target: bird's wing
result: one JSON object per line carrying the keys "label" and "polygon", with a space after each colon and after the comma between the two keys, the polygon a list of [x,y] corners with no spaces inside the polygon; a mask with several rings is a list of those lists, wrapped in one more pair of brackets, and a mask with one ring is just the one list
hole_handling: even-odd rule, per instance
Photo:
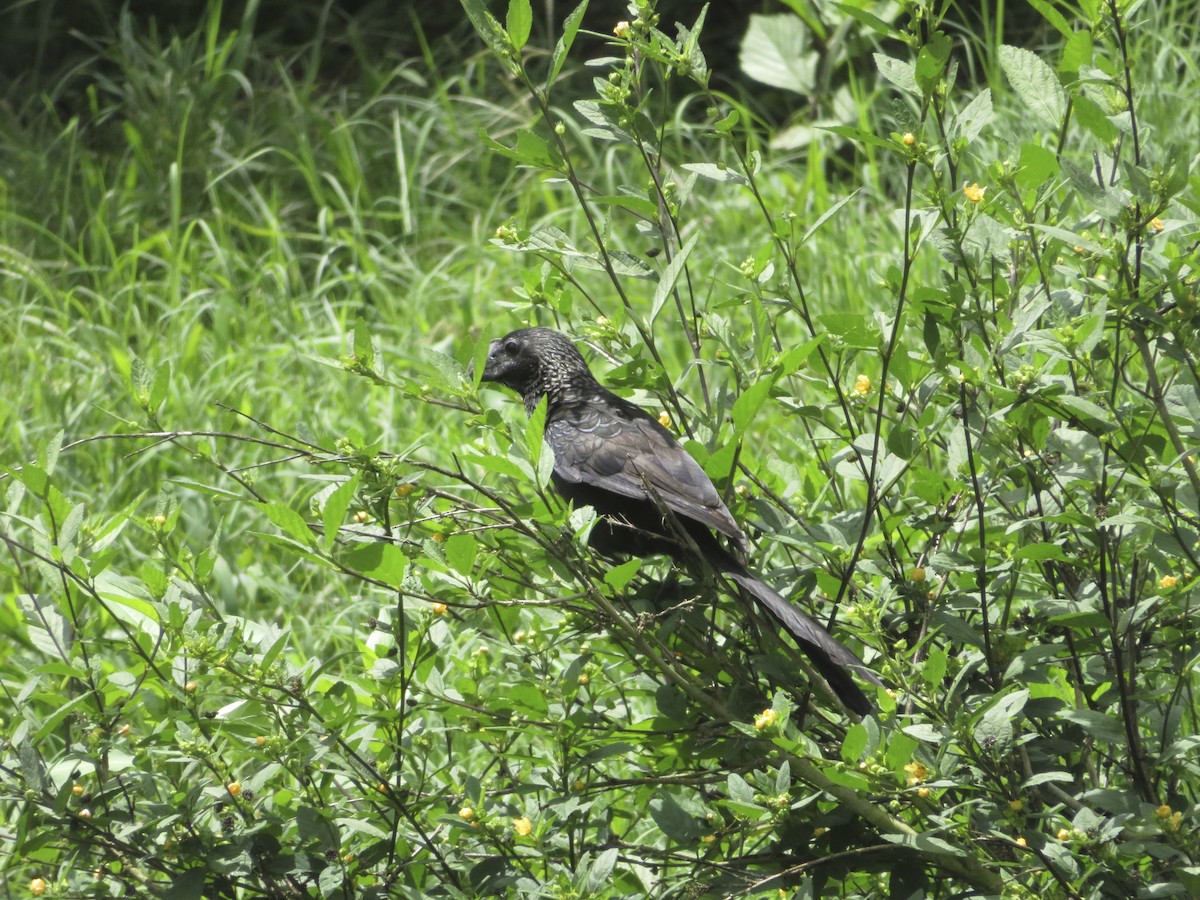
{"label": "bird's wing", "polygon": [[554,474],[567,482],[587,484],[631,499],[659,501],[677,514],[721,532],[744,548],[745,538],[706,473],[666,429],[644,411],[613,396],[595,398],[556,417],[546,425],[545,438],[555,454]]}

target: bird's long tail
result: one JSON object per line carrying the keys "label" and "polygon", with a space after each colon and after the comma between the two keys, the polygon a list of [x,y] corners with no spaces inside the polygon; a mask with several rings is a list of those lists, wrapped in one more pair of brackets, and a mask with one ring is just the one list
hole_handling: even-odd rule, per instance
{"label": "bird's long tail", "polygon": [[830,635],[817,621],[791,603],[746,569],[744,565],[727,554],[722,554],[724,558],[718,560],[720,570],[740,586],[792,636],[845,706],[859,715],[868,715],[875,707],[851,676],[851,672],[874,685],[883,686],[883,682],[856,655]]}

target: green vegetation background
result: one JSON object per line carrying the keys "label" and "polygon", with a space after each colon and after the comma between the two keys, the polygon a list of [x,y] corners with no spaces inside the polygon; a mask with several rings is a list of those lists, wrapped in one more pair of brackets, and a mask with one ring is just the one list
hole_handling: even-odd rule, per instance
{"label": "green vegetation background", "polygon": [[[7,896],[894,896],[1194,896],[1200,887],[1195,618],[1197,387],[1195,354],[1199,16],[1196,3],[1033,3],[1006,32],[1003,5],[770,3],[738,36],[675,23],[646,4],[553,49],[579,22],[564,7],[535,25],[527,1],[494,12],[463,0],[474,24],[428,38],[416,17],[391,42],[370,14],[325,6],[293,28],[214,1],[192,22],[104,14],[60,66],[38,58],[2,95],[0,403],[0,633],[0,864]],[[876,716],[855,724],[736,603],[651,561],[611,568],[582,548],[588,513],[563,509],[548,493],[537,422],[463,375],[488,339],[527,322],[558,325],[586,344],[606,382],[666,416],[731,499],[772,582],[835,627],[891,685]],[[61,19],[10,10],[25,48],[47,46]],[[711,71],[700,54],[710,43],[744,51],[722,55]]]}

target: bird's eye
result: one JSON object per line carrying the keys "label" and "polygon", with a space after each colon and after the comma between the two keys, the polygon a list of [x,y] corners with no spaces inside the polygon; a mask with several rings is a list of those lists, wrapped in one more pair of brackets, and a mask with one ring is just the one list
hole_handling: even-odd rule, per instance
{"label": "bird's eye", "polygon": [[516,355],[520,349],[520,342],[515,339],[511,339],[505,342],[504,346],[505,352],[511,355]]}

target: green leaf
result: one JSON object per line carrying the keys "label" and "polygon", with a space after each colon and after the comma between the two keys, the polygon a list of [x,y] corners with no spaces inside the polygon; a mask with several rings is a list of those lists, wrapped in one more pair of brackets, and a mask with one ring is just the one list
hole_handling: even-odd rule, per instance
{"label": "green leaf", "polygon": [[821,330],[841,338],[847,346],[863,349],[876,349],[878,342],[878,332],[866,315],[853,313],[830,313],[818,317]]}
{"label": "green leaf", "polygon": [[577,34],[588,5],[588,0],[583,0],[567,17],[564,22],[563,33],[556,44],[553,52],[548,80],[548,84],[557,78],[561,71],[571,47]]}
{"label": "green leaf", "polygon": [[487,470],[519,480],[528,479],[531,473],[510,458],[491,455],[483,456],[471,454],[466,454],[461,457],[462,461],[476,464]]}
{"label": "green leaf", "polygon": [[971,102],[956,115],[954,122],[955,132],[958,138],[968,143],[972,141],[979,135],[983,128],[991,123],[994,114],[991,91],[986,88],[973,98]]}
{"label": "green leaf", "polygon": [[645,197],[628,194],[621,194],[617,195],[604,195],[591,198],[591,202],[598,206],[615,207],[629,211],[635,214],[649,219],[657,216],[659,210],[658,205]]}
{"label": "green leaf", "polygon": [[1041,561],[1049,560],[1068,561],[1067,555],[1059,544],[1046,542],[1035,542],[1033,543],[1023,543],[1015,548],[1012,553],[1014,559]]}
{"label": "green leaf", "polygon": [[737,109],[733,109],[725,116],[713,124],[714,129],[720,133],[730,133],[740,120],[740,114]]}
{"label": "green leaf", "polygon": [[689,844],[697,839],[700,833],[694,818],[683,809],[672,795],[664,792],[660,794],[649,803],[651,817],[665,835],[674,842]]}
{"label": "green leaf", "polygon": [[619,848],[612,847],[599,854],[589,868],[586,883],[586,888],[588,895],[594,895],[607,887],[619,854]]}
{"label": "green leaf", "polygon": [[1057,130],[1061,125],[1067,109],[1067,95],[1052,68],[1033,52],[1009,45],[1002,45],[999,54],[1002,69],[1018,97],[1031,114],[1051,129]]}
{"label": "green leaf", "polygon": [[1069,39],[1074,32],[1065,17],[1046,0],[1026,0],[1039,14],[1063,36]]}
{"label": "green leaf", "polygon": [[445,541],[444,550],[446,560],[455,571],[464,576],[470,576],[473,570],[478,551],[477,542],[472,535],[460,532],[452,535]]}
{"label": "green leaf", "polygon": [[884,840],[890,843],[910,847],[922,854],[944,854],[956,857],[963,857],[968,854],[961,848],[951,844],[945,840],[927,832],[921,832],[916,834],[884,834],[879,836]]}
{"label": "green leaf", "polygon": [[921,92],[916,80],[913,63],[893,58],[880,53],[875,53],[874,58],[878,71],[888,81],[905,92],[918,96]]}
{"label": "green leaf", "polygon": [[1015,174],[1017,184],[1024,190],[1034,190],[1058,175],[1059,168],[1057,158],[1053,151],[1035,143],[1027,142],[1022,145],[1018,168]]}
{"label": "green leaf", "polygon": [[1110,744],[1123,746],[1126,740],[1125,731],[1116,717],[1102,712],[1088,709],[1065,709],[1058,713],[1059,717],[1080,726],[1086,733],[1097,740],[1102,744]]}
{"label": "green leaf", "polygon": [[731,415],[737,434],[744,436],[750,423],[766,401],[774,384],[774,379],[767,377],[761,377],[738,397],[733,406]]}
{"label": "green leaf", "polygon": [[172,369],[169,361],[156,368],[149,393],[148,406],[149,412],[154,413],[159,409],[166,398],[170,385]]}
{"label": "green leaf", "polygon": [[950,37],[941,31],[934,33],[926,44],[921,47],[913,71],[915,81],[923,96],[931,97],[941,80],[950,56],[952,45]]}
{"label": "green leaf", "polygon": [[1093,434],[1102,434],[1110,432],[1117,427],[1109,411],[1095,403],[1072,394],[1061,394],[1045,405],[1052,408],[1056,403],[1070,412],[1087,431]]}
{"label": "green leaf", "polygon": [[922,676],[928,686],[935,688],[939,687],[947,671],[948,655],[944,648],[934,648],[929,653],[922,668]]}
{"label": "green leaf", "polygon": [[974,735],[976,740],[985,751],[999,754],[1005,752],[1014,735],[1014,723],[1020,716],[1029,697],[1029,690],[1022,689],[1003,696],[993,702],[992,706],[984,713],[975,729]]}
{"label": "green leaf", "polygon": [[327,552],[331,549],[336,541],[340,527],[344,521],[346,512],[356,493],[362,473],[356,473],[353,477],[339,485],[327,498],[322,513],[322,521],[324,528],[322,544]]}
{"label": "green leaf", "polygon": [[407,570],[408,559],[400,548],[388,541],[373,541],[356,545],[340,557],[340,561],[349,568],[393,587],[401,587]]}
{"label": "green leaf", "polygon": [[789,375],[797,371],[803,365],[816,349],[824,343],[824,334],[818,336],[799,345],[786,350],[779,359],[778,365],[780,378]]}
{"label": "green leaf", "polygon": [[374,349],[368,325],[364,319],[360,317],[356,322],[354,331],[353,350],[356,360],[366,369],[371,371],[374,367]]}
{"label": "green leaf", "polygon": [[856,764],[861,758],[867,744],[868,736],[866,727],[861,723],[857,723],[848,728],[839,753],[843,761],[850,764]]}
{"label": "green leaf", "polygon": [[141,358],[133,358],[130,369],[130,381],[136,402],[141,406],[148,405],[153,375],[146,363]]}
{"label": "green leaf", "polygon": [[818,55],[809,48],[809,32],[799,17],[786,13],[768,15],[752,14],[740,47],[739,63],[743,72],[755,80],[768,85],[803,94],[809,93],[815,84]]}
{"label": "green leaf", "polygon": [[557,152],[552,149],[546,140],[528,129],[521,129],[517,135],[517,142],[514,159],[519,162],[542,168],[558,169],[560,164]]}
{"label": "green leaf", "polygon": [[608,570],[604,576],[604,581],[618,591],[622,591],[638,572],[643,561],[640,557],[634,557]]}
{"label": "green leaf", "polygon": [[1059,68],[1061,72],[1071,75],[1079,72],[1083,67],[1091,65],[1094,54],[1094,49],[1091,33],[1085,29],[1071,33],[1064,46]]}
{"label": "green leaf", "polygon": [[287,505],[276,502],[258,504],[270,521],[286,534],[306,546],[314,547],[318,544],[315,536],[305,520],[299,513]]}
{"label": "green leaf", "polygon": [[509,0],[506,22],[506,30],[515,48],[519,51],[526,44],[530,35],[532,23],[532,13],[530,0]]}
{"label": "green leaf", "polygon": [[509,50],[507,33],[487,9],[483,0],[459,0],[462,6],[476,31],[494,52],[502,56]]}
{"label": "green leaf", "polygon": [[844,14],[852,18],[878,34],[889,39],[901,41],[906,37],[897,29],[879,17],[851,3],[835,2],[832,5]]}
{"label": "green leaf", "polygon": [[896,732],[889,737],[885,759],[889,769],[902,784],[906,779],[905,766],[913,761],[915,752],[920,742],[912,736],[901,732]]}
{"label": "green leaf", "polygon": [[1079,94],[1074,98],[1073,107],[1074,118],[1094,136],[1104,144],[1108,144],[1115,140],[1118,134],[1118,129],[1111,119],[1097,103],[1085,94]]}
{"label": "green leaf", "polygon": [[731,772],[727,777],[727,787],[730,798],[743,803],[755,804],[755,792],[751,785],[742,776],[735,772]]}
{"label": "green leaf", "polygon": [[681,165],[683,169],[693,172],[703,178],[721,183],[734,183],[742,185],[748,185],[749,181],[744,175],[728,167],[707,163],[689,163]]}
{"label": "green leaf", "polygon": [[659,279],[652,302],[650,318],[650,323],[653,323],[663,306],[671,295],[681,273],[682,273],[688,257],[698,241],[702,232],[696,231],[689,238],[667,265]]}
{"label": "green leaf", "polygon": [[859,189],[856,189],[835,203],[830,208],[820,215],[816,221],[808,228],[800,240],[799,245],[802,246],[831,218],[838,212],[858,194]]}

